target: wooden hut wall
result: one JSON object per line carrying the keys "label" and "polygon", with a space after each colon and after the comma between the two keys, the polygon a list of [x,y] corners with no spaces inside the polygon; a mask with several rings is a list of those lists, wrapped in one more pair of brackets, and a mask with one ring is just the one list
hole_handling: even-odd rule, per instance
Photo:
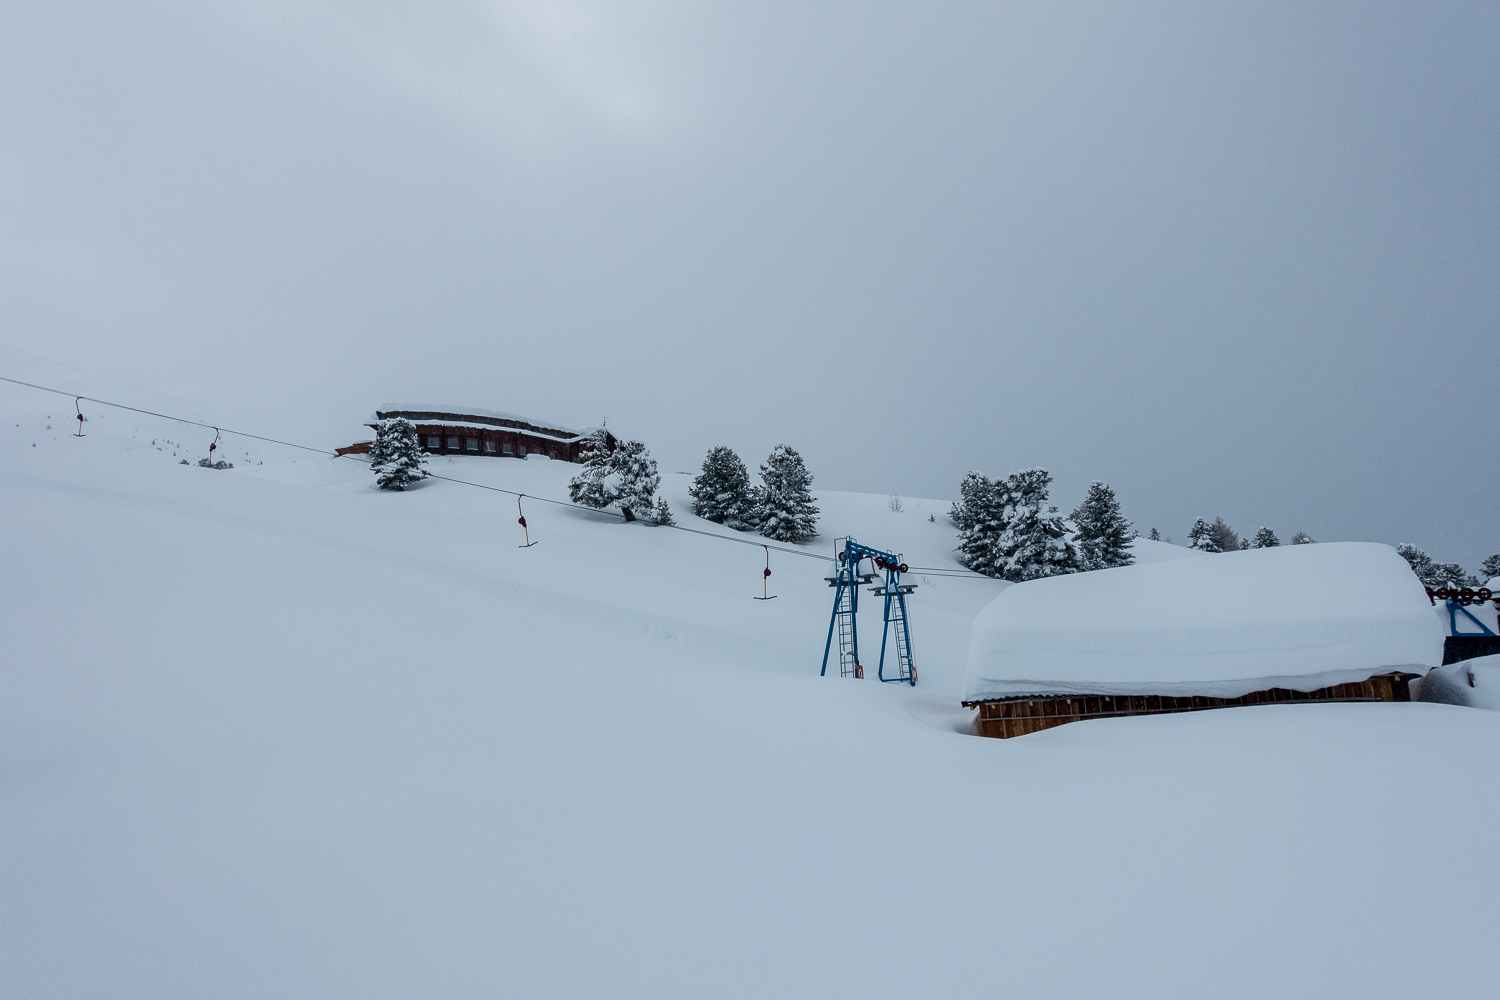
{"label": "wooden hut wall", "polygon": [[1059,698],[1018,698],[965,704],[979,709],[976,725],[979,735],[1000,738],[1020,736],[1072,722],[1101,718],[1163,714],[1257,705],[1314,702],[1385,702],[1410,700],[1408,675],[1386,673],[1361,682],[1341,684],[1306,692],[1275,688],[1258,691],[1236,698],[1149,696],[1107,696],[1087,695]]}
{"label": "wooden hut wall", "polygon": [[[449,455],[480,455],[490,457],[521,457],[523,446],[526,454],[541,453],[563,461],[580,462],[579,442],[562,442],[518,430],[418,424],[417,431],[422,449],[431,453]],[[468,444],[470,440],[477,441],[477,449],[470,450]],[[458,439],[457,447],[450,447],[451,439]],[[494,445],[494,451],[486,450],[486,442]],[[430,444],[433,438],[439,440],[436,448]],[[507,444],[510,448],[509,453],[504,449]]]}

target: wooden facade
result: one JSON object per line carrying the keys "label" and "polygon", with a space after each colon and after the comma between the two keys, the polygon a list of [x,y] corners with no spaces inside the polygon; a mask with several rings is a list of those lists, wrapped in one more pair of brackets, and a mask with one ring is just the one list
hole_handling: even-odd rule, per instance
{"label": "wooden facade", "polygon": [[1245,706],[1315,702],[1410,702],[1409,682],[1415,674],[1389,673],[1374,676],[1362,682],[1339,684],[1307,692],[1276,688],[1253,692],[1237,698],[1220,698],[1197,696],[1111,696],[1091,695],[1022,697],[963,703],[966,707],[979,708],[975,725],[979,735],[1004,739],[1020,736],[1065,724],[1089,719],[1176,713]]}
{"label": "wooden facade", "polygon": [[[432,454],[519,458],[540,454],[555,460],[579,463],[583,462],[589,435],[578,430],[541,425],[517,418],[471,413],[424,410],[391,410],[375,412],[376,421],[402,416],[415,424],[422,451]],[[338,450],[338,454],[368,453],[370,442],[360,442]],[[617,443],[613,435],[605,431],[606,444],[612,451]]]}

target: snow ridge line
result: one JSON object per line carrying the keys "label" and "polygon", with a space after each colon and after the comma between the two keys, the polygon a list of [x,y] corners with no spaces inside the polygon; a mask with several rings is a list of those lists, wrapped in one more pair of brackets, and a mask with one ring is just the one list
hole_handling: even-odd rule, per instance
{"label": "snow ridge line", "polygon": [[[0,375],[0,380],[10,383],[97,404],[194,426],[336,458],[349,458],[369,462],[364,456],[339,454],[325,449],[210,424],[178,416],[147,410],[108,400],[87,396]],[[657,527],[666,527],[702,536],[825,561],[827,556],[781,545],[739,538],[673,524],[664,524],[651,519],[637,517]],[[430,478],[585,511],[624,518],[621,514],[546,497],[514,491],[428,472]],[[975,577],[989,579],[981,574],[947,568],[909,567],[913,571],[959,578]]]}

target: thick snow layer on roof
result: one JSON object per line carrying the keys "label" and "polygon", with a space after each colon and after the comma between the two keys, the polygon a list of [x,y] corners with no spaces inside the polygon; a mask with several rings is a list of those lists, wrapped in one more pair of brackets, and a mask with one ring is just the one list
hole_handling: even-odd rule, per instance
{"label": "thick snow layer on roof", "polygon": [[[586,436],[598,428],[592,426],[579,428],[575,428],[563,423],[539,420],[532,417],[505,411],[499,411],[469,406],[440,405],[402,406],[381,407],[371,414],[370,420],[379,422],[378,413],[405,412],[409,413],[424,412],[451,414],[457,416],[471,416],[486,417],[523,423],[536,427],[565,432],[575,438]],[[446,423],[463,423],[460,421],[442,421]]]}
{"label": "thick snow layer on roof", "polygon": [[1225,553],[1044,579],[1008,587],[977,616],[972,633],[964,700],[969,701],[1037,694],[1162,694],[1234,697],[1273,686],[1306,691],[1395,669],[1421,673],[1442,661],[1443,633],[1421,584],[1392,547],[1373,543],[1323,543]]}

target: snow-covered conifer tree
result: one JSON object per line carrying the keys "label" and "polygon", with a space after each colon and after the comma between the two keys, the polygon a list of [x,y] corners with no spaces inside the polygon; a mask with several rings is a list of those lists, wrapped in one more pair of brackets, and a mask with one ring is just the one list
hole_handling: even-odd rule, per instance
{"label": "snow-covered conifer tree", "polygon": [[1150,540],[1160,541],[1161,539],[1160,533],[1156,527],[1152,527],[1148,536]]}
{"label": "snow-covered conifer tree", "polygon": [[669,505],[664,497],[658,496],[652,514],[652,518],[659,526],[667,526],[674,525],[675,521],[671,513]]}
{"label": "snow-covered conifer tree", "polygon": [[1217,553],[1222,551],[1210,524],[1200,516],[1195,521],[1188,534],[1190,541],[1189,548],[1201,551]]}
{"label": "snow-covered conifer tree", "polygon": [[611,450],[608,445],[607,432],[597,428],[582,445],[583,468],[569,483],[569,496],[573,503],[595,508],[603,508],[613,502],[613,494],[607,481],[613,472]]}
{"label": "snow-covered conifer tree", "polygon": [[762,483],[759,491],[756,518],[763,536],[781,541],[802,542],[815,536],[818,510],[813,504],[814,498],[810,491],[812,478],[798,452],[782,443],[776,447],[760,469]]}
{"label": "snow-covered conifer tree", "polygon": [[1500,553],[1487,556],[1482,563],[1480,569],[1480,575],[1485,582],[1500,576]]}
{"label": "snow-covered conifer tree", "polygon": [[1090,486],[1083,501],[1072,513],[1071,517],[1076,529],[1074,540],[1077,545],[1080,569],[1096,570],[1133,564],[1131,523],[1124,518],[1114,491],[1105,483],[1094,481]]}
{"label": "snow-covered conifer tree", "polygon": [[1281,544],[1279,539],[1273,530],[1268,527],[1262,526],[1257,531],[1251,544],[1256,548],[1277,547]]}
{"label": "snow-covered conifer tree", "polygon": [[1458,563],[1437,563],[1427,553],[1410,544],[1397,545],[1397,551],[1408,563],[1420,581],[1427,587],[1477,587],[1481,581],[1466,571]]}
{"label": "snow-covered conifer tree", "polygon": [[1004,480],[993,480],[976,472],[969,472],[959,486],[960,498],[950,508],[950,516],[959,530],[958,561],[967,568],[991,577],[1002,577],[1005,566],[997,547],[998,538],[1007,525],[1007,488]]}
{"label": "snow-covered conifer tree", "polygon": [[638,515],[650,518],[655,508],[655,494],[660,482],[657,466],[642,442],[636,441],[621,442],[612,452],[608,449],[606,432],[601,429],[595,431],[586,445],[584,468],[569,482],[569,493],[571,501],[585,506],[601,508],[617,505],[627,521],[634,521]]}
{"label": "snow-covered conifer tree", "polygon": [[650,456],[643,443],[632,440],[621,443],[613,453],[614,466],[620,478],[617,492],[613,502],[620,507],[627,521],[634,519],[638,512],[643,517],[650,517],[655,507],[655,494],[661,482],[656,463]]}
{"label": "snow-covered conifer tree", "polygon": [[752,530],[755,526],[756,497],[746,466],[732,449],[720,446],[711,449],[704,461],[702,468],[688,491],[693,498],[691,509],[697,516],[741,530]]}
{"label": "snow-covered conifer tree", "polygon": [[1481,581],[1475,576],[1467,572],[1459,563],[1434,563],[1434,569],[1437,577],[1443,582],[1439,585],[1458,588],[1479,586]]}
{"label": "snow-covered conifer tree", "polygon": [[381,489],[402,491],[408,486],[423,479],[427,474],[425,467],[427,457],[421,450],[415,425],[405,417],[396,417],[381,420],[369,452],[371,468]]}
{"label": "snow-covered conifer tree", "polygon": [[1048,502],[1052,478],[1046,469],[1034,468],[1013,473],[1006,481],[1005,525],[995,542],[1003,578],[1015,582],[1074,572],[1078,570],[1078,551],[1069,538],[1065,521]]}
{"label": "snow-covered conifer tree", "polygon": [[1295,545],[1315,543],[1315,539],[1303,531],[1299,531],[1294,534],[1290,540],[1290,544]]}

